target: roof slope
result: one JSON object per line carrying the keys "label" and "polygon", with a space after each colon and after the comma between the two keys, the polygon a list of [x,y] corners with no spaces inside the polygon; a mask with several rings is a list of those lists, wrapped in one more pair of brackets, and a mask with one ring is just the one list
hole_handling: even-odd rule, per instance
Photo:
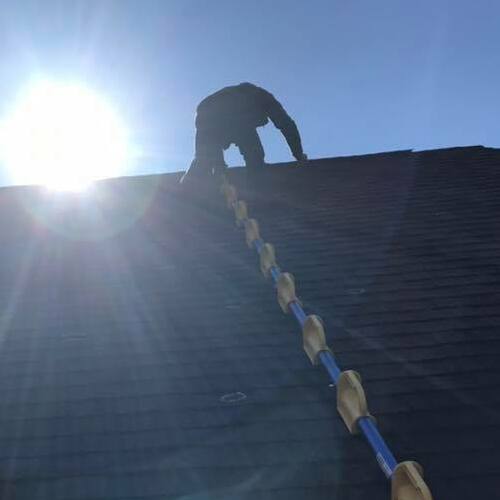
{"label": "roof slope", "polygon": [[[177,191],[177,174],[104,181],[86,201],[49,198],[30,188],[4,189],[0,194],[1,257],[0,472],[4,500],[220,498],[376,500],[388,498],[388,486],[364,440],[349,435],[335,410],[334,393],[324,372],[313,368],[303,352],[298,327],[278,307],[272,288],[259,273],[255,255],[248,250],[228,211],[188,204]],[[499,154],[497,150],[475,147],[414,153],[404,152],[314,161],[303,170],[286,165],[266,169],[259,193],[243,192],[265,238],[276,246],[280,267],[294,273],[305,311],[323,316],[329,340],[342,367],[361,372],[372,412],[397,459],[415,459],[424,466],[426,479],[436,499],[469,499],[473,495],[492,496],[500,485],[500,404],[498,397],[500,340],[498,334],[500,283],[498,265],[500,205]],[[243,185],[243,169],[229,172],[235,185]]]}

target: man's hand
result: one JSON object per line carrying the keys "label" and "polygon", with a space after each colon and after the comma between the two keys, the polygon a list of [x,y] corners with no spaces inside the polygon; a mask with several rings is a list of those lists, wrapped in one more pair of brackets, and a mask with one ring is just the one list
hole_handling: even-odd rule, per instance
{"label": "man's hand", "polygon": [[304,153],[303,153],[297,157],[298,166],[302,167],[307,165],[308,158],[306,154]]}

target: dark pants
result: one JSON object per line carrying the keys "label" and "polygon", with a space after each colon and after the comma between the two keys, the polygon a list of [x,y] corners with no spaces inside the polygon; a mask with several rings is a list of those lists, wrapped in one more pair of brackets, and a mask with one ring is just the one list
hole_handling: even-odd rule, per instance
{"label": "dark pants", "polygon": [[192,177],[190,176],[202,177],[209,176],[225,169],[226,165],[223,152],[232,144],[236,145],[243,157],[248,170],[249,177],[253,177],[264,165],[264,150],[258,134],[255,128],[246,128],[232,132],[228,140],[227,134],[221,133],[215,129],[197,129],[195,141],[195,159],[185,177]]}
{"label": "dark pants", "polygon": [[238,147],[240,152],[244,159],[246,167],[251,171],[262,168],[264,165],[264,150],[259,136],[255,128],[249,128],[239,133],[233,142]]}

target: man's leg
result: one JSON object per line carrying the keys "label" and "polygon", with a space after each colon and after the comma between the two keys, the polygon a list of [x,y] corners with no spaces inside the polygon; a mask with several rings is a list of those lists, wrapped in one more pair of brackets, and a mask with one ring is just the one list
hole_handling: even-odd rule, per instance
{"label": "man's leg", "polygon": [[188,170],[181,179],[181,183],[189,182],[191,179],[208,180],[212,177],[215,169],[218,172],[224,169],[226,165],[224,160],[223,149],[217,136],[212,130],[203,130],[197,129],[195,140],[195,157]]}
{"label": "man's leg", "polygon": [[255,128],[250,128],[239,133],[235,142],[244,158],[246,166],[246,183],[249,195],[252,196],[251,192],[255,194],[263,189],[261,179],[265,164],[264,161],[264,150],[259,136]]}
{"label": "man's leg", "polygon": [[259,171],[264,167],[264,150],[259,136],[255,128],[250,128],[240,132],[235,142],[244,158],[246,166],[250,175]]}

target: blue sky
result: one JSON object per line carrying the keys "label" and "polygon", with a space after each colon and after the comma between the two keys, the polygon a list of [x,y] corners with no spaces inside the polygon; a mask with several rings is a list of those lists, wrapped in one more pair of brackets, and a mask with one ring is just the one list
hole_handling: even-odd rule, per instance
{"label": "blue sky", "polygon": [[[20,87],[34,75],[82,82],[108,97],[125,119],[142,154],[132,170],[137,174],[185,169],[193,153],[193,121],[196,105],[204,96],[224,86],[247,80],[263,86],[275,94],[299,125],[306,153],[311,157],[357,154],[406,148],[418,149],[477,144],[499,147],[500,31],[498,27],[500,3],[479,1],[369,1],[217,0],[22,1],[3,2],[0,8],[0,114],[4,113]],[[291,156],[285,143],[271,124],[260,130],[269,162],[290,160]],[[226,156],[231,164],[241,163],[239,155],[233,150]],[[0,183],[7,182],[0,169]]]}

